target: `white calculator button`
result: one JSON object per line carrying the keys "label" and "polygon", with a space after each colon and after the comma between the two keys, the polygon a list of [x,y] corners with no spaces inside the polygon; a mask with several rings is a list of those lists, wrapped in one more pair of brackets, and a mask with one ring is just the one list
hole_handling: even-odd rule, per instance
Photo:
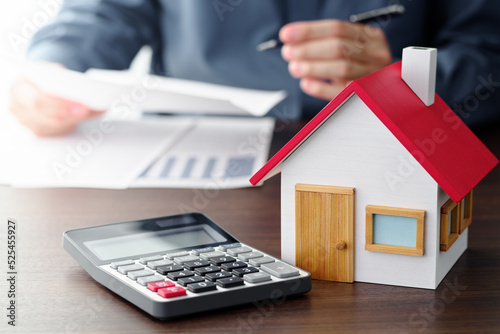
{"label": "white calculator button", "polygon": [[237,248],[232,248],[227,250],[227,253],[230,255],[235,256],[239,254],[244,253],[252,252],[252,249],[248,247],[239,247]]}
{"label": "white calculator button", "polygon": [[270,274],[279,278],[285,278],[289,277],[298,276],[299,274],[299,270],[289,265],[279,261],[279,262],[270,263],[266,264],[262,264],[260,267],[261,269]]}
{"label": "white calculator button", "polygon": [[194,249],[190,252],[194,255],[200,255],[202,253],[213,252],[214,250],[214,248],[212,247],[203,247],[205,248]]}
{"label": "white calculator button", "polygon": [[208,260],[208,259],[216,257],[221,257],[225,255],[225,253],[219,251],[215,251],[213,252],[203,253],[200,255],[202,259]]}
{"label": "white calculator button", "polygon": [[271,280],[271,276],[267,273],[261,272],[257,272],[253,273],[247,274],[243,276],[244,280],[250,283],[258,283],[262,282],[269,281]]}
{"label": "white calculator button", "polygon": [[150,283],[162,281],[165,279],[163,276],[157,275],[150,275],[152,276],[148,276],[138,277],[137,280],[138,283],[144,286],[147,286],[148,283]]}
{"label": "white calculator button", "polygon": [[122,266],[118,267],[118,272],[119,272],[125,275],[129,272],[132,271],[141,270],[145,267],[139,264],[132,264],[134,265],[130,265]]}
{"label": "white calculator button", "polygon": [[137,280],[137,278],[146,276],[150,276],[154,275],[154,272],[150,270],[146,269],[142,269],[144,270],[132,271],[128,272],[127,276],[132,279],[135,280]]}
{"label": "white calculator button", "polygon": [[186,256],[176,257],[173,259],[175,263],[183,265],[185,262],[199,260],[199,257],[194,255],[188,255]]}
{"label": "white calculator button", "polygon": [[123,260],[125,261],[114,262],[110,265],[113,269],[117,269],[119,266],[130,265],[136,263],[132,260]]}
{"label": "white calculator button", "polygon": [[179,251],[181,252],[170,253],[165,255],[166,257],[167,258],[171,260],[175,257],[177,257],[186,256],[190,254],[186,251]]}
{"label": "white calculator button", "polygon": [[262,257],[251,259],[249,261],[250,265],[252,265],[258,267],[262,264],[275,262],[276,261],[272,258],[267,256],[263,257]]}
{"label": "white calculator button", "polygon": [[220,245],[219,248],[221,251],[226,251],[231,248],[234,248],[241,247],[241,244],[239,243],[234,243],[230,244]]}
{"label": "white calculator button", "polygon": [[139,259],[139,263],[144,264],[144,265],[151,261],[155,261],[162,260],[163,258],[162,256],[156,255],[158,256],[153,256],[141,258]]}
{"label": "white calculator button", "polygon": [[155,270],[158,268],[156,267],[163,266],[173,264],[173,261],[164,259],[163,260],[153,261],[147,263],[147,266],[151,269]]}
{"label": "white calculator button", "polygon": [[251,259],[262,257],[263,257],[263,254],[259,252],[250,252],[246,253],[242,253],[238,255],[238,257],[239,259],[244,261],[247,262]]}

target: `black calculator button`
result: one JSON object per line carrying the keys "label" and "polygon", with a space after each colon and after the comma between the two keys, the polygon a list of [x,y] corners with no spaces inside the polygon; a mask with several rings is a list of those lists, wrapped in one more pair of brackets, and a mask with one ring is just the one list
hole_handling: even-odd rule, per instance
{"label": "black calculator button", "polygon": [[194,270],[196,274],[203,276],[210,273],[214,273],[219,272],[221,271],[221,267],[217,266],[209,266],[205,267],[201,267],[197,268]]}
{"label": "black calculator button", "polygon": [[238,268],[242,268],[247,267],[247,264],[245,262],[239,261],[235,261],[237,262],[225,263],[221,265],[222,269],[226,270],[227,271],[231,271]]}
{"label": "black calculator button", "polygon": [[206,260],[195,260],[197,261],[192,261],[186,262],[183,264],[185,268],[189,270],[193,270],[196,268],[209,266],[210,264],[211,263]]}
{"label": "black calculator button", "polygon": [[185,270],[181,271],[171,272],[167,274],[167,278],[168,278],[175,281],[181,278],[190,277],[190,276],[194,276],[194,272],[188,270]]}
{"label": "black calculator button", "polygon": [[212,282],[199,282],[201,283],[197,283],[189,284],[187,287],[188,290],[194,293],[199,293],[214,290],[216,290],[216,284]]}
{"label": "black calculator button", "polygon": [[180,285],[184,287],[188,286],[189,284],[203,282],[205,281],[202,277],[198,276],[193,276],[189,277],[183,277],[178,279],[177,282]]}
{"label": "black calculator button", "polygon": [[210,258],[210,262],[215,265],[220,265],[224,263],[235,262],[236,260],[235,258],[228,256],[221,256],[223,257],[218,257]]}
{"label": "black calculator button", "polygon": [[222,272],[210,273],[206,274],[205,277],[208,280],[212,282],[214,282],[219,279],[228,278],[232,277],[232,275],[228,272],[224,271],[220,271]]}
{"label": "black calculator button", "polygon": [[234,269],[232,272],[235,276],[242,277],[247,274],[259,272],[260,271],[256,268],[252,267],[248,267],[246,268],[242,268]]}
{"label": "black calculator button", "polygon": [[216,284],[224,288],[229,288],[244,285],[244,281],[243,278],[239,277],[231,277],[227,278],[217,279]]}
{"label": "black calculator button", "polygon": [[157,271],[159,274],[166,275],[171,272],[174,272],[183,270],[184,268],[183,266],[179,265],[172,264],[172,265],[161,266],[157,267]]}

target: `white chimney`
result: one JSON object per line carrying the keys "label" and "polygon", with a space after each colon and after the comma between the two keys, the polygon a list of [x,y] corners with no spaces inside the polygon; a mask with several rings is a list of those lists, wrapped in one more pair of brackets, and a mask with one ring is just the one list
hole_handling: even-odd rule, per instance
{"label": "white chimney", "polygon": [[406,83],[422,101],[427,106],[434,104],[435,88],[436,74],[437,52],[437,48],[430,48],[410,46],[403,49],[402,60],[402,78]]}

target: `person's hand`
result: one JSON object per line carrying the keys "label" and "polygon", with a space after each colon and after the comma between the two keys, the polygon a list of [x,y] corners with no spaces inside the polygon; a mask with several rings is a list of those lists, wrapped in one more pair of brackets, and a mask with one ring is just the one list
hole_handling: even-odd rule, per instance
{"label": "person's hand", "polygon": [[392,60],[391,52],[383,31],[377,28],[362,24],[346,22],[337,20],[323,20],[319,21],[297,22],[285,25],[280,31],[279,36],[284,45],[282,49],[282,57],[289,62],[289,71],[292,76],[300,79],[300,87],[306,93],[313,96],[329,100],[333,98],[352,81],[391,64]]}
{"label": "person's hand", "polygon": [[[66,134],[72,132],[80,122],[102,114],[102,112],[92,110],[81,104],[46,94],[40,89],[23,76],[18,76],[12,83],[10,89],[9,109],[13,113],[20,123],[26,126],[35,134],[39,136],[52,136]],[[47,64],[47,66],[61,66],[54,64]]]}

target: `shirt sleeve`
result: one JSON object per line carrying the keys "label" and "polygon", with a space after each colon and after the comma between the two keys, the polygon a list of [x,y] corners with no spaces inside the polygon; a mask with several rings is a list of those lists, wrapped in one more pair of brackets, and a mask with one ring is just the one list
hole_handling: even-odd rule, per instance
{"label": "shirt sleeve", "polygon": [[435,7],[432,13],[433,18],[428,36],[432,36],[432,46],[438,47],[438,57],[436,91],[465,122],[470,125],[477,125],[500,119],[500,3],[495,1],[481,0],[447,0],[449,1],[435,1]]}
{"label": "shirt sleeve", "polygon": [[60,63],[68,68],[79,71],[84,71],[91,67],[95,68],[122,69],[128,68],[132,60],[140,48],[144,45],[153,45],[159,42],[158,5],[157,1],[143,0],[71,0],[65,2],[53,22],[39,30],[33,37],[28,48],[27,55],[28,60],[41,60]]}

